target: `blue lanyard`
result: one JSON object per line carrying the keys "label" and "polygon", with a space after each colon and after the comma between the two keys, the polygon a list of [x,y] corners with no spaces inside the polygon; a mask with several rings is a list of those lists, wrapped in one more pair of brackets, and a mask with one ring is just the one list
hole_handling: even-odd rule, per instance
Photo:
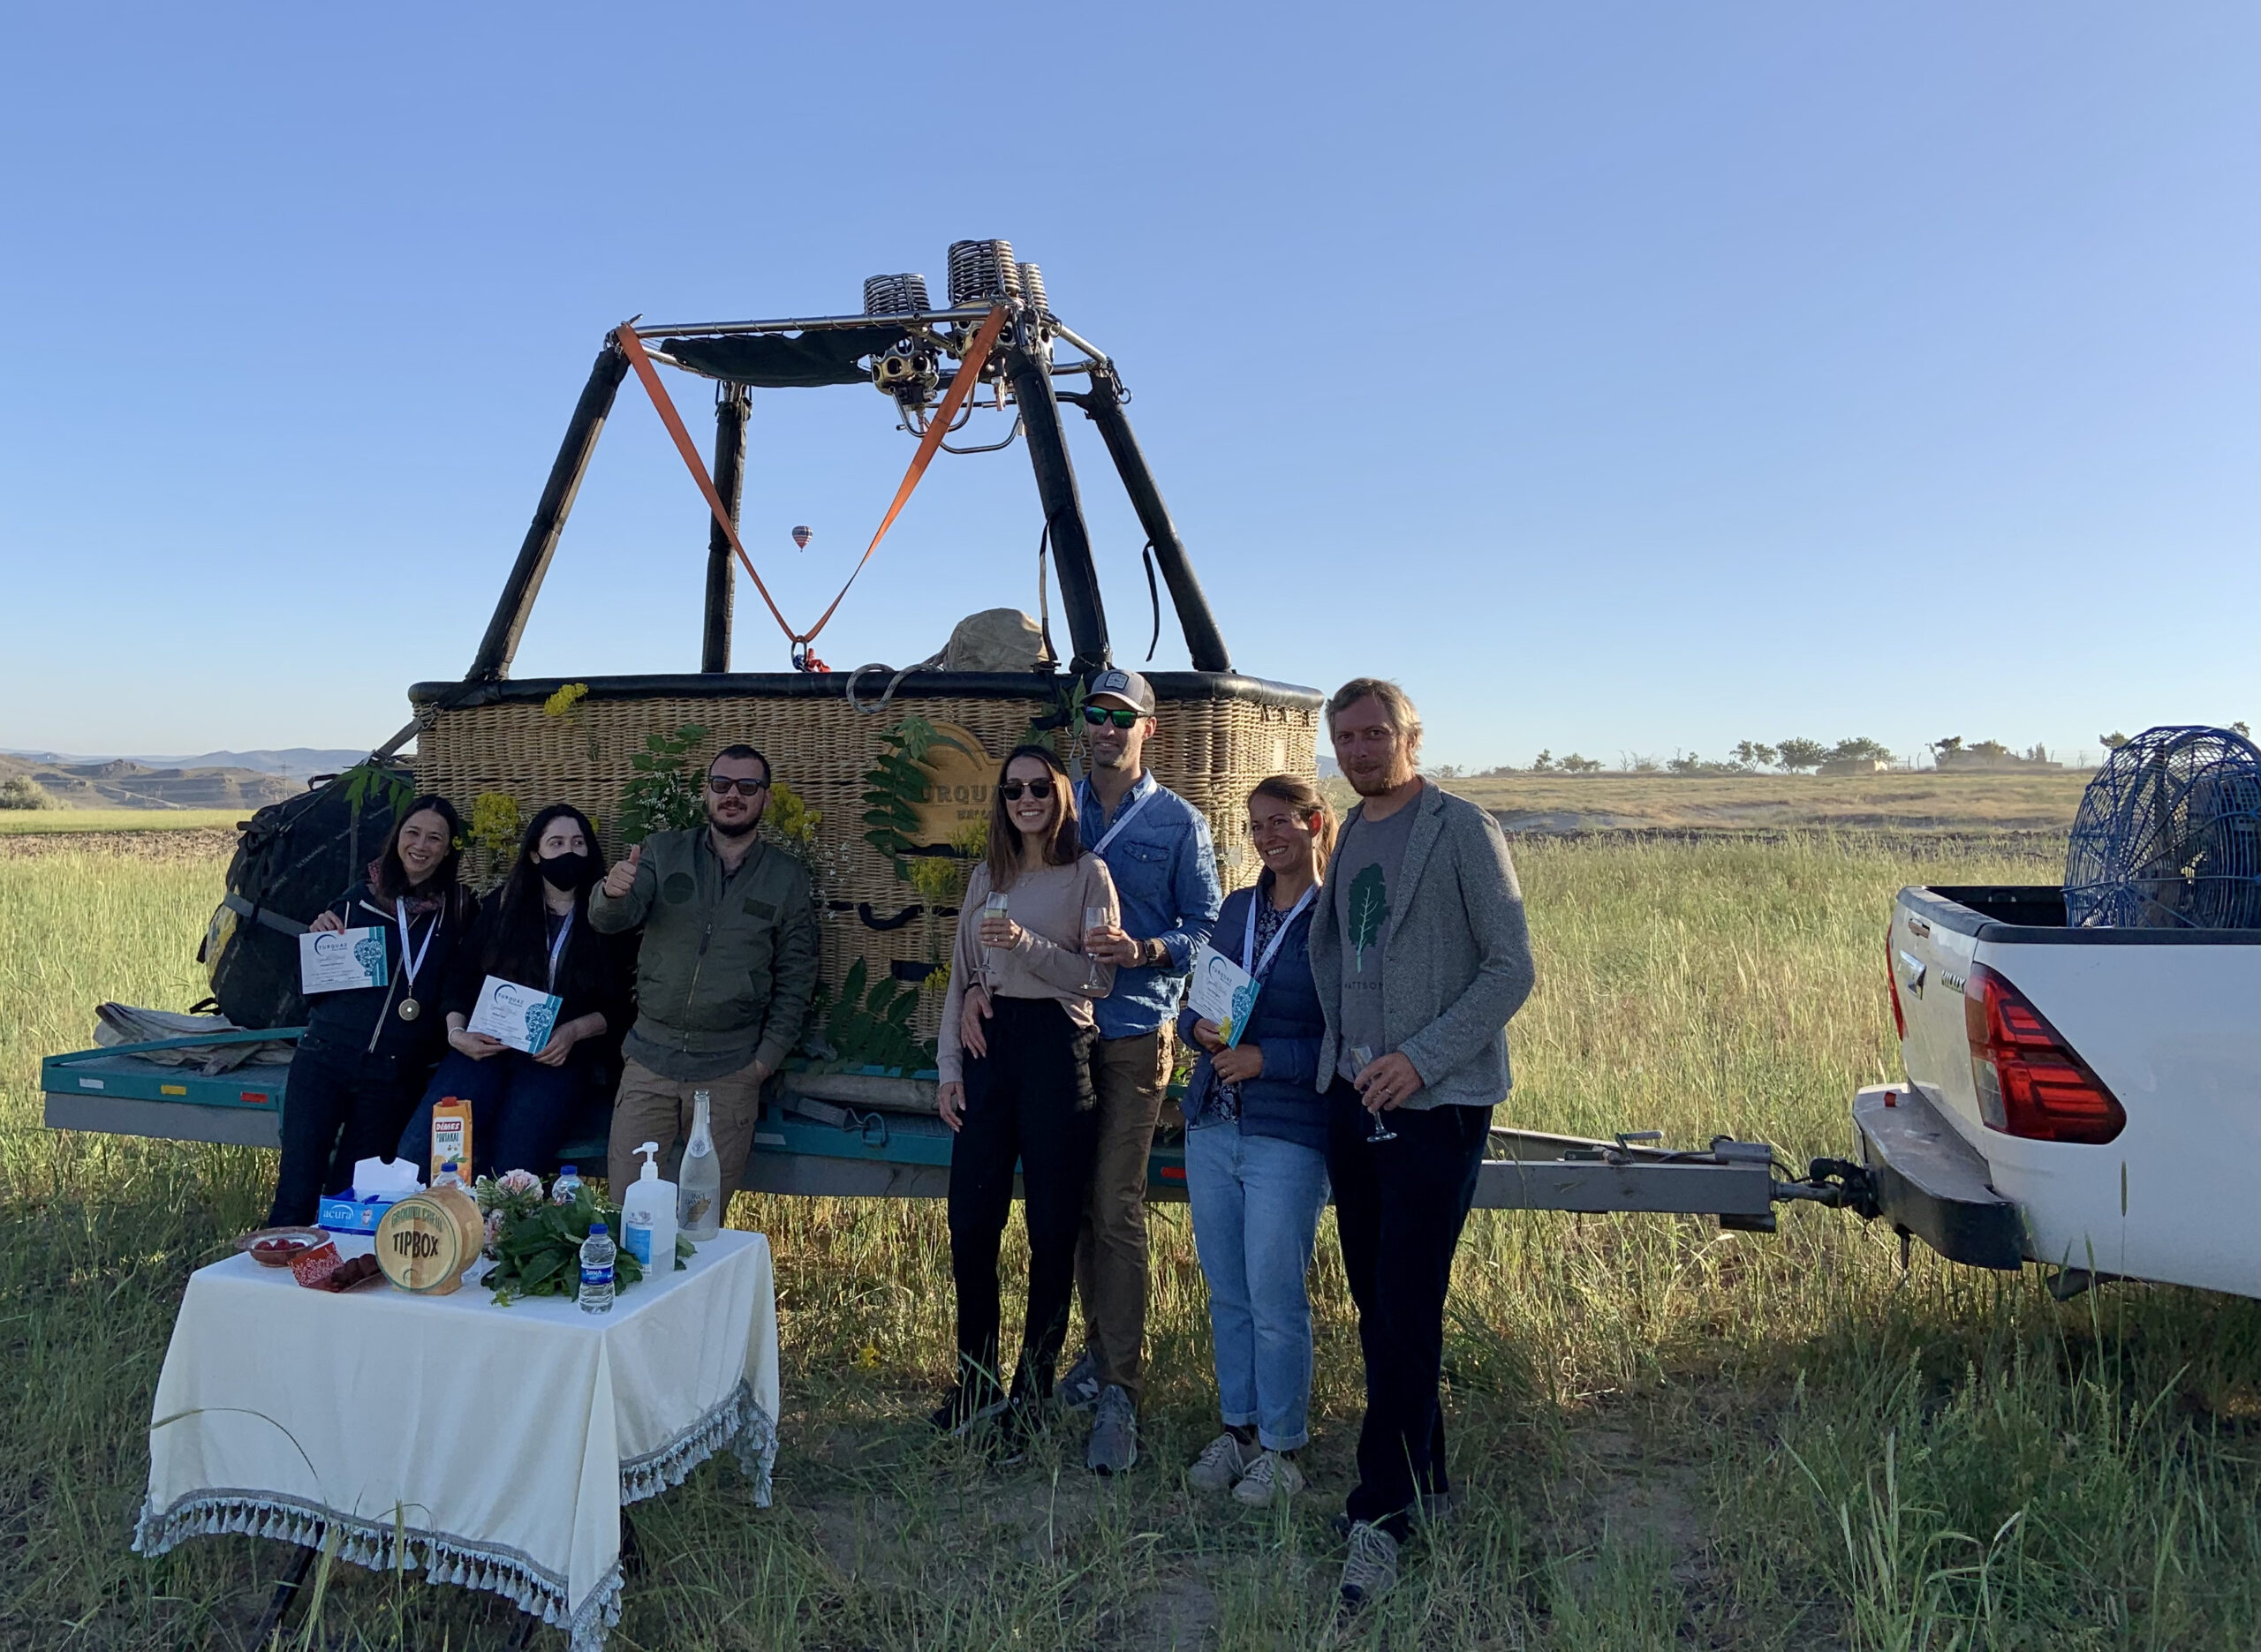
{"label": "blue lanyard", "polygon": [[1320,886],[1314,882],[1283,917],[1278,928],[1259,960],[1255,960],[1255,943],[1259,903],[1266,900],[1260,884],[1252,892],[1247,915],[1241,965],[1256,981],[1263,980],[1295,921],[1312,902]]}

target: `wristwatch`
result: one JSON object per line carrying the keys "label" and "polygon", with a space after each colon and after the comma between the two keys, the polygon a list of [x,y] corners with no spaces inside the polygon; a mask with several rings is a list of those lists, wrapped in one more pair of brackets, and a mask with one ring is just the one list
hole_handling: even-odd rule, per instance
{"label": "wristwatch", "polygon": [[1142,942],[1138,967],[1154,968],[1162,966],[1169,960],[1167,946],[1157,937]]}

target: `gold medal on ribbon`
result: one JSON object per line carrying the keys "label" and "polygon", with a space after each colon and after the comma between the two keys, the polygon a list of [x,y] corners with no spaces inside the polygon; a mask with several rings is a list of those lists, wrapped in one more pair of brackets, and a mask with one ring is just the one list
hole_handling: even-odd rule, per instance
{"label": "gold medal on ribbon", "polygon": [[408,997],[400,1002],[397,1011],[400,1019],[405,1022],[414,1022],[420,1014],[420,1007],[416,999]]}

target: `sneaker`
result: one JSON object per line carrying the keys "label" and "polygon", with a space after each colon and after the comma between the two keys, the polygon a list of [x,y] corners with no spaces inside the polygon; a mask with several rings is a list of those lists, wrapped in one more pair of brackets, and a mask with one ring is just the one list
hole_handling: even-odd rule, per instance
{"label": "sneaker", "polygon": [[1128,1390],[1110,1384],[1099,1395],[1086,1453],[1087,1468],[1108,1475],[1126,1473],[1137,1463],[1138,1420]]}
{"label": "sneaker", "polygon": [[1292,1460],[1275,1451],[1263,1451],[1231,1490],[1234,1500],[1247,1507],[1262,1508],[1283,1502],[1303,1489],[1305,1477]]}
{"label": "sneaker", "polygon": [[1350,1550],[1341,1578],[1339,1592],[1344,1613],[1353,1613],[1373,1603],[1395,1585],[1398,1575],[1398,1543],[1380,1528],[1365,1520],[1352,1523],[1349,1535]]}
{"label": "sneaker", "polygon": [[1215,1493],[1229,1492],[1248,1469],[1251,1461],[1251,1448],[1228,1429],[1208,1444],[1186,1473],[1189,1483],[1198,1490]]}
{"label": "sneaker", "polygon": [[[1440,1528],[1448,1524],[1456,1512],[1456,1503],[1452,1492],[1422,1493],[1414,1519],[1416,1525]],[[1355,1522],[1346,1512],[1340,1512],[1329,1517],[1328,1528],[1338,1539],[1347,1539]]]}
{"label": "sneaker", "polygon": [[1055,1387],[1054,1398],[1065,1409],[1088,1412],[1094,1408],[1100,1397],[1100,1384],[1095,1360],[1087,1348]]}
{"label": "sneaker", "polygon": [[971,1434],[979,1425],[1006,1412],[1009,1401],[1002,1396],[985,1397],[974,1391],[962,1387],[930,1415],[929,1422],[936,1430],[951,1437],[963,1438]]}

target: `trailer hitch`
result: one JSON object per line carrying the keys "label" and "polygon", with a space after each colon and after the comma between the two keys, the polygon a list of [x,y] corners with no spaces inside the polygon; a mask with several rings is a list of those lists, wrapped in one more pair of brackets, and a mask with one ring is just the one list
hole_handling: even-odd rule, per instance
{"label": "trailer hitch", "polygon": [[1818,1158],[1811,1160],[1807,1176],[1794,1181],[1774,1181],[1773,1196],[1777,1203],[1804,1201],[1851,1211],[1868,1220],[1881,1214],[1873,1174],[1867,1166],[1853,1161],[1830,1158]]}

